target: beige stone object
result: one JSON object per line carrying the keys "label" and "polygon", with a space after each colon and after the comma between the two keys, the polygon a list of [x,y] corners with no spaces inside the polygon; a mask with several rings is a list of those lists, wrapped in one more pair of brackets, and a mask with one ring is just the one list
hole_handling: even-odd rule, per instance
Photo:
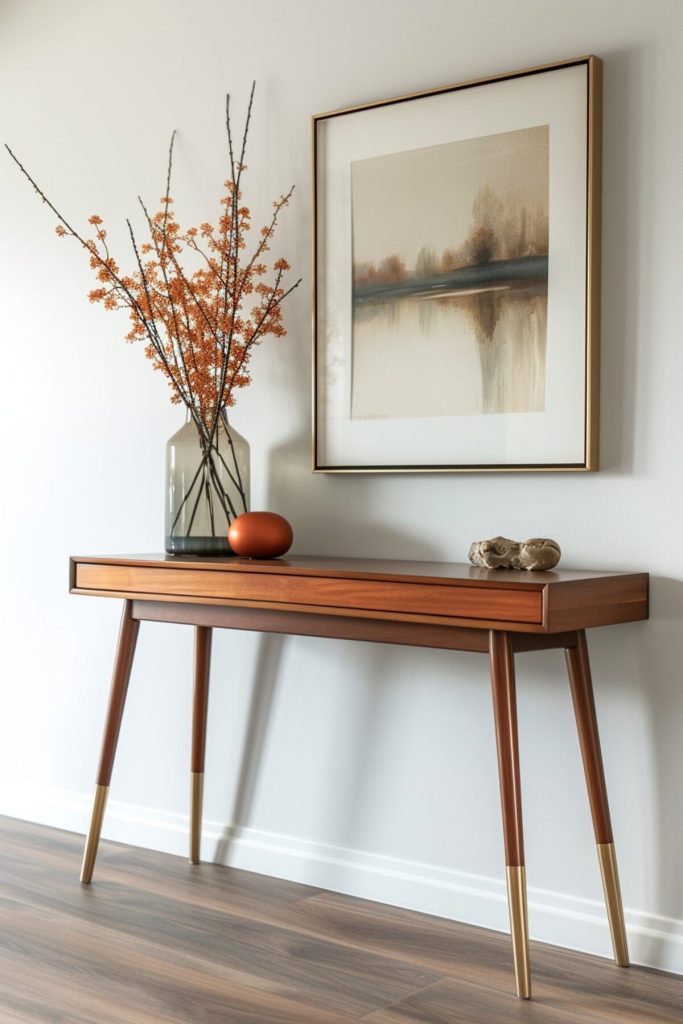
{"label": "beige stone object", "polygon": [[469,560],[476,566],[484,568],[501,569],[548,570],[554,568],[560,560],[561,552],[559,544],[550,538],[532,538],[520,543],[501,536],[490,539],[474,542],[469,549]]}

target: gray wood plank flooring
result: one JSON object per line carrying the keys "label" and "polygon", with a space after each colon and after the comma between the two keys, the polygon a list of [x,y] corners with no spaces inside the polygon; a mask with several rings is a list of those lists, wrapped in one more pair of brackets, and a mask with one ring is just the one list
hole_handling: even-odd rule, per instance
{"label": "gray wood plank flooring", "polygon": [[683,1024],[683,978],[642,968],[618,969],[609,961],[534,943],[532,953],[534,1000],[522,1004],[515,997],[508,936],[305,886],[210,864],[190,866],[184,859],[103,842],[92,886],[81,886],[77,880],[83,842],[82,836],[0,817],[0,1023],[7,1024],[348,1024],[360,1021],[381,1024]]}

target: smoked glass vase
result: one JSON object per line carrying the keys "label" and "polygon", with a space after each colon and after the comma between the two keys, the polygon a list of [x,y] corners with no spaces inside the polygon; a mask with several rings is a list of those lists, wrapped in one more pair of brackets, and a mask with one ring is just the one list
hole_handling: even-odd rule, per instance
{"label": "smoked glass vase", "polygon": [[224,410],[212,438],[200,432],[192,419],[168,440],[166,451],[165,547],[168,554],[225,556],[232,554],[227,537],[228,528],[235,518],[249,509],[249,485],[250,459],[248,442],[229,424]]}

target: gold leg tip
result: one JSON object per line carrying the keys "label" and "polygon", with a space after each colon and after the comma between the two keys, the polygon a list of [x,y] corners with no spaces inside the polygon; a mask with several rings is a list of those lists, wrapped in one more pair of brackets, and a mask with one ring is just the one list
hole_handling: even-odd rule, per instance
{"label": "gold leg tip", "polygon": [[108,786],[98,785],[95,788],[90,824],[82,864],[80,878],[81,883],[86,884],[91,882],[93,874],[104,816],[109,788]]}
{"label": "gold leg tip", "polygon": [[201,863],[201,837],[203,792],[204,772],[191,772],[191,810],[189,863],[195,865]]}
{"label": "gold leg tip", "polygon": [[528,942],[528,929],[525,866],[508,866],[506,870],[511,931],[516,987],[518,998],[527,1000],[531,998],[531,981]]}
{"label": "gold leg tip", "polygon": [[597,848],[603,884],[607,912],[615,960],[616,964],[621,967],[629,967],[630,963],[623,909],[614,844],[610,843],[597,844]]}

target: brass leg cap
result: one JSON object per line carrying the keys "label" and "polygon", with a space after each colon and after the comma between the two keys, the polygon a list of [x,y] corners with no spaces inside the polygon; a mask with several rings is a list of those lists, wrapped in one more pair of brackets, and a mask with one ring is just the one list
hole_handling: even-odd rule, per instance
{"label": "brass leg cap", "polygon": [[191,811],[189,863],[194,864],[199,864],[201,851],[202,812],[204,772],[191,772]]}
{"label": "brass leg cap", "polygon": [[614,953],[614,958],[618,966],[626,967],[630,965],[623,909],[614,843],[597,844],[597,849],[601,872],[607,912]]}
{"label": "brass leg cap", "polygon": [[531,986],[530,969],[525,866],[508,866],[506,870],[511,932],[515,975],[518,999],[531,999]]}
{"label": "brass leg cap", "polygon": [[95,790],[90,825],[86,842],[81,870],[80,881],[85,884],[91,883],[100,838],[109,788],[108,786],[96,785]]}

